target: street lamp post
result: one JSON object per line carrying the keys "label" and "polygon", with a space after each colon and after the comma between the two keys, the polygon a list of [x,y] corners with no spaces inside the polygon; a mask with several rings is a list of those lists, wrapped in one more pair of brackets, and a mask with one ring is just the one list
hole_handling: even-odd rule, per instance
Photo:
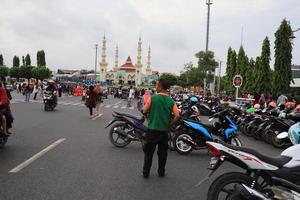
{"label": "street lamp post", "polygon": [[219,64],[218,76],[218,80],[217,89],[219,95],[220,93],[220,84],[221,72],[221,68],[222,62],[221,60]]}
{"label": "street lamp post", "polygon": [[[210,7],[212,4],[212,0],[206,0],[206,5],[208,6],[207,17],[207,24],[206,39],[206,52],[208,52],[209,38],[209,34],[210,18]],[[204,76],[204,97],[206,94],[205,90],[206,86],[206,79]],[[205,77],[207,73],[208,72],[205,72]]]}
{"label": "street lamp post", "polygon": [[98,44],[95,44],[95,71],[94,72],[96,78],[96,76],[97,62],[97,54],[98,48]]}

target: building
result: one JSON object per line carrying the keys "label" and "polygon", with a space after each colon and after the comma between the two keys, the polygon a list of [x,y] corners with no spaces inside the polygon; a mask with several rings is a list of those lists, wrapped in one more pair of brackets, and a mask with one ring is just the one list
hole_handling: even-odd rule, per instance
{"label": "building", "polygon": [[292,69],[291,67],[292,72],[292,76],[294,83],[292,83],[291,82],[290,87],[300,87],[300,65],[292,65]]}
{"label": "building", "polygon": [[128,56],[124,64],[119,65],[119,50],[117,44],[115,51],[115,58],[114,65],[109,71],[108,66],[109,66],[106,57],[107,57],[106,50],[107,50],[106,43],[106,38],[104,34],[102,43],[101,62],[99,63],[100,73],[100,82],[109,84],[110,85],[134,85],[136,86],[144,84],[151,78],[153,79],[153,72],[151,68],[151,48],[149,47],[148,51],[146,68],[144,72],[142,61],[142,41],[140,36],[138,40],[137,57],[137,63],[134,64],[131,57]]}

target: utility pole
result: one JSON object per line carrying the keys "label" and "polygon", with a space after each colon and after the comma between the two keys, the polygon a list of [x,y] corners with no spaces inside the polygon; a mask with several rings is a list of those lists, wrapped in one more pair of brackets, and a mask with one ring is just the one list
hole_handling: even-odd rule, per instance
{"label": "utility pole", "polygon": [[[95,76],[96,76],[96,69],[97,69],[97,51],[98,51],[98,44],[95,44],[95,69],[94,69],[95,71],[94,71]],[[95,77],[96,78],[96,77]],[[95,80],[96,80],[96,79]]]}
{"label": "utility pole", "polygon": [[220,83],[221,73],[221,69],[222,61],[220,61],[219,66],[218,76],[218,80],[217,89],[219,95],[220,93]]}
{"label": "utility pole", "polygon": [[[210,18],[210,7],[212,4],[211,0],[206,0],[206,5],[208,6],[207,17],[207,25],[206,40],[206,52],[208,52],[209,38],[209,34]],[[206,86],[206,78],[204,78],[204,97],[206,94],[205,90]],[[208,72],[205,72],[205,77],[207,73]]]}

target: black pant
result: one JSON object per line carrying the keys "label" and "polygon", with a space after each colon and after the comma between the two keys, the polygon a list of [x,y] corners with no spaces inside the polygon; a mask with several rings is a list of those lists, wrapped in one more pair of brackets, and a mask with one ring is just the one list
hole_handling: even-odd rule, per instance
{"label": "black pant", "polygon": [[153,155],[156,147],[157,144],[158,146],[157,154],[158,156],[158,173],[161,174],[165,173],[165,167],[167,159],[168,145],[168,132],[165,132],[153,130],[149,130],[146,134],[146,141],[143,147],[144,153],[144,160],[143,173],[149,174],[151,168]]}
{"label": "black pant", "polygon": [[32,99],[36,100],[37,95],[37,91],[34,95],[34,98]]}
{"label": "black pant", "polygon": [[89,107],[90,116],[91,115],[93,115],[93,107]]}

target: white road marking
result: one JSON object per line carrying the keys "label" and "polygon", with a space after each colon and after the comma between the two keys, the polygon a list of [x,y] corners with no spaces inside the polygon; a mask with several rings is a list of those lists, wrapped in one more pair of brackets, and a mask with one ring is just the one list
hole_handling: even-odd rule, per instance
{"label": "white road marking", "polygon": [[110,108],[112,106],[110,105],[106,105],[105,108]]}
{"label": "white road marking", "polygon": [[26,167],[39,158],[45,154],[49,151],[57,146],[65,140],[65,138],[62,138],[58,140],[53,143],[47,147],[30,158],[17,166],[8,172],[11,173],[17,173]]}
{"label": "white road marking", "polygon": [[74,106],[79,105],[83,103],[75,103],[73,104]]}
{"label": "white road marking", "polygon": [[101,117],[102,115],[102,113],[98,115],[91,119],[94,120],[95,120]]}
{"label": "white road marking", "polygon": [[126,109],[128,107],[126,106],[122,106],[121,109]]}
{"label": "white road marking", "polygon": [[124,101],[122,100],[118,102],[113,105],[116,106],[122,103]]}
{"label": "white road marking", "polygon": [[101,104],[100,107],[104,107],[104,104]]}
{"label": "white road marking", "polygon": [[118,108],[120,106],[118,105],[114,105],[113,108]]}
{"label": "white road marking", "polygon": [[129,109],[133,110],[135,108],[133,107],[129,107]]}

